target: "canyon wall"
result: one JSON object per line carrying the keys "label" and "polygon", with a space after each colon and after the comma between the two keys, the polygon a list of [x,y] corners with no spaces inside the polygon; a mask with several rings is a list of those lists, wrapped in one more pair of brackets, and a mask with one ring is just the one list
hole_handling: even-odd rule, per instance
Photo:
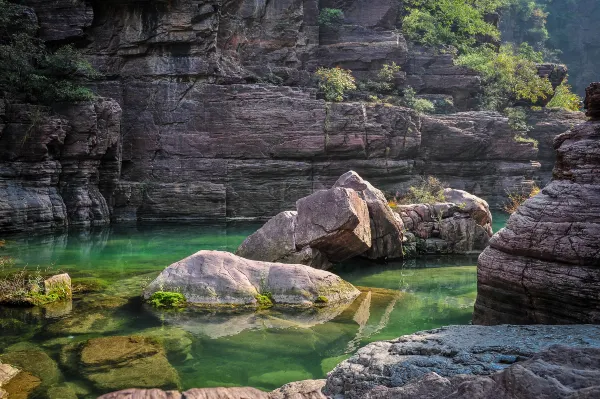
{"label": "canyon wall", "polygon": [[[315,0],[252,1],[248,0],[187,0],[119,2],[68,0],[26,0],[38,15],[41,36],[51,43],[76,43],[105,78],[92,87],[102,96],[116,100],[122,110],[118,178],[112,179],[110,189],[99,190],[107,206],[86,219],[92,223],[112,220],[210,220],[226,218],[269,218],[317,189],[330,186],[338,176],[352,169],[391,195],[405,190],[422,175],[435,175],[453,187],[474,193],[498,208],[508,191],[532,184],[534,179],[549,179],[547,164],[555,160],[550,139],[581,119],[582,115],[542,115],[533,130],[541,149],[529,143],[517,143],[506,119],[497,114],[477,112],[423,116],[409,109],[381,104],[346,103],[328,104],[310,87],[312,73],[320,66],[351,68],[357,78],[366,77],[392,60],[403,68],[396,81],[397,88],[413,87],[418,94],[451,98],[457,111],[469,111],[481,90],[479,77],[471,71],[454,65],[452,55],[424,49],[407,42],[397,30],[398,4],[396,0],[348,1],[320,5],[343,7],[347,20],[338,30],[318,27],[319,3]],[[5,223],[8,230],[24,230],[29,225],[16,216]],[[57,111],[53,115],[69,124],[71,115]],[[3,157],[3,165],[11,168],[15,158]],[[77,206],[72,209],[64,199],[66,213],[79,213]],[[22,178],[13,174],[13,184],[22,184]],[[50,183],[58,196],[62,196],[58,184]],[[46,200],[46,214],[52,208]],[[24,155],[28,162],[39,162]],[[59,215],[52,219],[69,220]]]}

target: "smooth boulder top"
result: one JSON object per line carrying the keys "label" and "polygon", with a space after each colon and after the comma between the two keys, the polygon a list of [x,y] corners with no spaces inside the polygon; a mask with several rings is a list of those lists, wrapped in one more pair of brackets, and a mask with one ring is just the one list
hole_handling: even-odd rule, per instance
{"label": "smooth boulder top", "polygon": [[148,300],[156,291],[165,291],[178,292],[184,295],[188,303],[200,305],[246,305],[257,306],[257,296],[270,294],[275,304],[309,306],[319,301],[322,306],[350,303],[361,293],[353,286],[332,273],[302,265],[263,262],[245,259],[227,252],[213,251],[200,251],[195,254],[167,267],[144,291],[144,297]]}

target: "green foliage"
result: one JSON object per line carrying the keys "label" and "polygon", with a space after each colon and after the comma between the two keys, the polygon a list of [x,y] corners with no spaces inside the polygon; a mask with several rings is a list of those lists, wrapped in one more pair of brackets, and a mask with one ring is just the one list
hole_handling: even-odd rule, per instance
{"label": "green foliage", "polygon": [[416,186],[411,186],[408,193],[399,200],[394,201],[395,204],[431,204],[445,202],[445,198],[443,192],[446,187],[440,180],[432,176],[428,176],[427,178],[421,180],[421,182]]}
{"label": "green foliage", "polygon": [[318,296],[316,300],[315,301],[316,304],[325,304],[329,302],[329,299],[325,296]]}
{"label": "green foliage", "polygon": [[186,299],[184,295],[180,293],[176,292],[158,291],[153,293],[148,302],[153,306],[157,308],[164,308],[183,307],[186,303]]}
{"label": "green foliage", "polygon": [[378,75],[378,80],[382,82],[392,83],[395,79],[395,75],[401,70],[401,67],[399,66],[394,62],[390,63],[392,64],[384,64],[382,68],[379,71],[377,77]]}
{"label": "green foliage", "polygon": [[549,80],[538,76],[537,69],[535,62],[516,53],[513,45],[507,44],[501,46],[497,53],[492,47],[484,47],[458,58],[457,64],[471,68],[477,71],[482,75],[484,86],[483,108],[500,111],[520,100],[530,101],[534,103],[553,94],[552,86]]}
{"label": "green foliage", "polygon": [[547,105],[547,107],[552,108],[558,108],[570,111],[578,111],[581,109],[581,105],[582,99],[576,94],[572,92],[572,89],[565,78],[561,85],[556,88],[555,93],[551,101]]}
{"label": "green foliage", "polygon": [[343,100],[345,92],[349,90],[356,90],[355,80],[350,70],[346,70],[338,67],[334,68],[328,68],[320,67],[315,74],[319,82],[319,88],[323,93],[327,101],[339,102]]}
{"label": "green foliage", "polygon": [[396,75],[401,69],[394,61],[390,64],[384,64],[382,68],[378,71],[374,80],[370,79],[369,80],[357,83],[358,90],[370,92],[374,94],[369,95],[370,100],[374,102],[381,102],[377,94],[384,94],[391,93],[395,88],[394,80]]}
{"label": "green foliage", "polygon": [[496,11],[507,4],[508,0],[406,0],[404,4],[408,12],[403,21],[403,30],[407,37],[424,45],[434,47],[449,45],[456,47],[462,53],[468,52],[478,43],[478,39],[485,37],[495,40],[499,40],[500,34],[498,30],[493,24],[486,22],[485,16]]}
{"label": "green foliage", "polygon": [[52,52],[36,35],[37,27],[36,22],[23,6],[0,0],[0,96],[17,97],[27,101],[49,103],[60,101],[78,101],[91,99],[94,94],[79,83],[98,76],[93,69],[72,46],[64,46]]}
{"label": "green foliage", "polygon": [[263,293],[256,295],[255,298],[258,304],[260,309],[264,309],[272,307],[274,305],[274,301],[271,293],[269,292],[263,292]]}
{"label": "green foliage", "polygon": [[435,107],[433,103],[426,99],[416,97],[416,92],[412,87],[408,87],[403,91],[404,95],[404,101],[406,105],[411,108],[420,113],[432,113],[435,111]]}
{"label": "green foliage", "polygon": [[505,113],[508,118],[508,123],[511,129],[516,131],[523,132],[528,132],[532,127],[528,125],[527,114],[523,108],[519,107],[513,108],[508,108],[504,110]]}
{"label": "green foliage", "polygon": [[527,190],[515,191],[507,193],[508,197],[503,207],[504,211],[510,214],[514,214],[517,210],[527,199],[532,198],[538,194],[541,190],[537,185],[533,184],[531,188]]}
{"label": "green foliage", "polygon": [[342,10],[329,8],[325,8],[320,11],[320,13],[318,18],[318,22],[321,27],[325,27],[331,29],[337,29],[344,21],[345,16]]}
{"label": "green foliage", "polygon": [[41,270],[37,269],[32,272],[25,268],[16,272],[12,272],[0,278],[0,303],[5,303],[14,305],[43,306],[55,302],[70,299],[72,295],[71,287],[64,283],[54,283],[50,288],[49,292],[45,293],[44,274]]}

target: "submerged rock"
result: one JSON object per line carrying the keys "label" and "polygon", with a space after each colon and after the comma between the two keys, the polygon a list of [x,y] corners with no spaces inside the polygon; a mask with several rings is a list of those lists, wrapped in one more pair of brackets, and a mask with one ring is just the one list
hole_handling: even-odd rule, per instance
{"label": "submerged rock", "polygon": [[[558,155],[554,171],[554,180],[537,195],[521,205],[508,221],[506,227],[492,237],[489,247],[479,256],[478,269],[478,292],[473,321],[478,324],[527,323],[559,324],[578,323],[600,324],[600,120],[594,119],[554,138]],[[588,112],[593,114],[600,106],[594,99],[600,92],[600,86],[592,86],[588,91]]]}
{"label": "submerged rock", "polygon": [[[395,340],[375,342],[359,350],[354,356],[338,365],[329,375],[324,393],[336,398],[356,399],[365,397],[374,398],[448,398],[460,381],[490,375],[498,390],[506,389],[509,394],[497,397],[486,383],[485,396],[472,389],[458,398],[565,397],[551,390],[554,379],[545,377],[554,374],[564,385],[565,390],[598,387],[600,368],[600,326],[515,326],[506,325],[497,327],[474,326],[452,326],[401,337]],[[535,358],[537,354],[558,344],[571,347],[561,359],[560,353],[563,349],[551,349],[554,363],[540,368],[538,359],[549,359],[543,356]],[[512,388],[522,392],[522,396],[511,396],[510,375],[533,375],[519,381]],[[538,391],[540,386],[546,386],[545,392],[554,392],[549,396],[540,396]],[[515,364],[503,374],[495,374]],[[583,377],[577,380],[571,377],[578,374]],[[531,363],[520,363],[531,358]],[[543,378],[534,378],[535,372]]]}
{"label": "submerged rock", "polygon": [[76,368],[82,376],[99,390],[106,391],[123,389],[133,385],[142,388],[151,388],[176,389],[179,385],[179,378],[177,373],[167,360],[164,349],[159,345],[155,339],[136,336],[118,336],[92,339],[80,344],[74,344],[64,348],[61,358],[66,367]]}
{"label": "submerged rock", "polygon": [[9,364],[21,370],[29,373],[41,381],[42,386],[47,387],[59,382],[62,376],[57,364],[48,354],[41,350],[36,350],[32,348],[25,350],[16,350],[0,355],[0,360],[5,363]]}
{"label": "submerged rock", "polygon": [[261,295],[271,295],[274,304],[311,306],[321,297],[327,298],[327,305],[334,305],[351,302],[360,294],[357,289],[334,274],[302,265],[294,265],[248,260],[229,253],[216,251],[201,251],[168,267],[144,290],[144,297],[148,300],[156,291],[175,291],[184,295],[188,303],[203,305],[228,305],[232,304],[258,306],[257,297]]}

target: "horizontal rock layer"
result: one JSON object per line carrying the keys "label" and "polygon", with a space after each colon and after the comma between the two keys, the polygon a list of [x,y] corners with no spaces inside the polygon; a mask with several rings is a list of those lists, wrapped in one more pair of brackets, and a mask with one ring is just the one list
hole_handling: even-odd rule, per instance
{"label": "horizontal rock layer", "polygon": [[492,237],[489,248],[480,255],[478,266],[478,295],[475,307],[474,322],[480,324],[518,323],[523,324],[537,323],[550,324],[577,323],[600,323],[600,221],[600,122],[594,120],[578,126],[556,138],[555,145],[558,155],[554,171],[554,180],[544,188],[540,194],[524,203],[509,219],[505,228]]}

